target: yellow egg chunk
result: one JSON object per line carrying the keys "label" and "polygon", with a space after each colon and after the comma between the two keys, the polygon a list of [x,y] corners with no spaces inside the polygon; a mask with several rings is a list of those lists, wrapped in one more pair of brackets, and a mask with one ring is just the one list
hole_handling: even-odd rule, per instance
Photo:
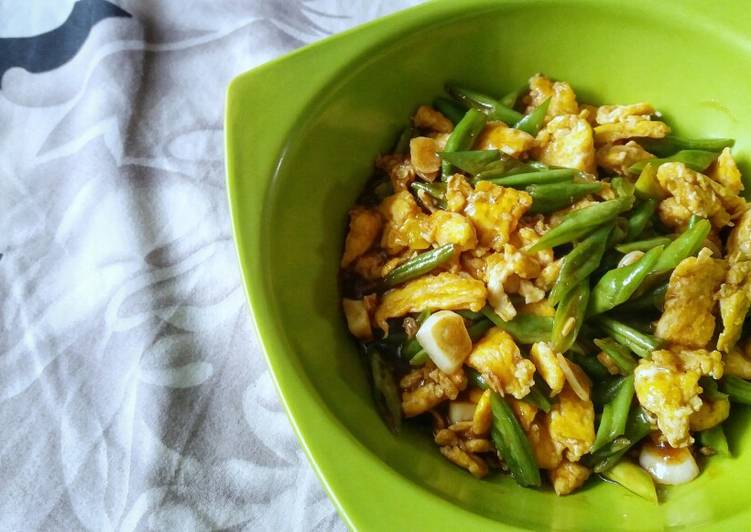
{"label": "yellow egg chunk", "polygon": [[538,134],[536,140],[536,146],[533,150],[533,154],[542,162],[549,165],[577,169],[591,173],[596,172],[595,151],[592,127],[585,119],[576,115],[560,115],[552,119]]}
{"label": "yellow egg chunk", "polygon": [[477,139],[476,149],[486,150],[495,149],[512,156],[518,158],[532,147],[534,143],[534,137],[528,133],[508,126],[502,122],[490,122],[485,127]]}
{"label": "yellow egg chunk", "polygon": [[378,212],[373,210],[362,207],[355,207],[349,213],[350,219],[349,230],[345,239],[344,252],[341,259],[341,267],[346,268],[354,261],[368,251],[377,239],[381,231],[382,225],[382,219]]}
{"label": "yellow egg chunk", "polygon": [[410,160],[417,174],[427,180],[431,181],[435,179],[441,166],[441,160],[437,153],[438,148],[435,140],[429,137],[415,137],[410,140]]}
{"label": "yellow egg chunk", "polygon": [[343,308],[348,327],[352,335],[361,340],[368,340],[372,338],[372,330],[368,312],[363,300],[355,300],[343,298],[342,303]]}
{"label": "yellow egg chunk", "polygon": [[482,374],[493,389],[501,393],[507,393],[518,399],[525,397],[529,392],[534,383],[533,377],[535,368],[532,362],[523,358],[519,349],[511,336],[505,330],[495,327],[490,329],[482,339],[477,343],[467,359],[467,365],[475,369]]}
{"label": "yellow egg chunk", "polygon": [[472,349],[472,342],[467,331],[464,320],[459,314],[448,310],[432,313],[423,323],[416,334],[417,341],[426,352],[435,365],[445,373],[452,373],[461,366]]}
{"label": "yellow egg chunk", "polygon": [[487,181],[479,181],[469,197],[463,212],[469,217],[476,229],[480,245],[498,250],[502,249],[503,245],[508,242],[512,232],[516,230],[519,220],[532,204],[532,198],[527,192],[495,185]]}
{"label": "yellow egg chunk", "polygon": [[578,463],[568,461],[564,460],[558,467],[550,471],[549,476],[555,492],[558,495],[566,495],[571,493],[584,484],[589,477],[591,472],[588,468]]}

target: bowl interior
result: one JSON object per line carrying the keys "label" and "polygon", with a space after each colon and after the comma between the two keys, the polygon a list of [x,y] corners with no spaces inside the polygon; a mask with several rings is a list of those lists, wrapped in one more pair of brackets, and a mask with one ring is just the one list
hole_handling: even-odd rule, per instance
{"label": "bowl interior", "polygon": [[[254,308],[268,315],[284,351],[280,355],[305,378],[325,406],[332,431],[345,430],[359,447],[374,455],[399,476],[457,506],[499,522],[520,527],[638,529],[705,525],[739,515],[748,505],[738,472],[751,472],[751,452],[737,452],[735,459],[712,459],[696,482],[666,491],[662,505],[654,506],[616,486],[591,481],[586,489],[561,499],[550,492],[521,489],[506,477],[480,481],[442,459],[426,431],[407,427],[397,437],[388,432],[374,410],[363,365],[340,315],[336,278],[348,211],[371,172],[375,155],[388,149],[416,106],[440,95],[444,81],[451,80],[498,95],[522,85],[537,70],[572,83],[581,102],[606,103],[652,102],[680,135],[736,137],[735,154],[747,155],[751,136],[742,126],[751,123],[751,106],[747,106],[749,51],[704,19],[641,2],[628,6],[615,2],[477,2],[476,9],[456,10],[452,17],[438,19],[399,34],[398,38],[370,43],[367,52],[333,70],[325,87],[320,90],[291,128],[263,202],[257,268],[265,309]],[[737,451],[749,445],[746,412],[740,412],[730,427],[731,446]],[[305,79],[289,80],[289,91]]]}

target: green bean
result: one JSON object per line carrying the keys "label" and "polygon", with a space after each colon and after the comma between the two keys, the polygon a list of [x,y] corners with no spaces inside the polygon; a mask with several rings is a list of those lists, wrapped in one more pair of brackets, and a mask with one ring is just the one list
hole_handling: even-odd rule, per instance
{"label": "green bean", "polygon": [[492,327],[492,323],[489,321],[484,319],[472,324],[468,329],[468,333],[472,341],[476,342],[481,339],[488,330]]}
{"label": "green bean", "polygon": [[433,106],[440,112],[455,124],[459,123],[466,113],[465,109],[456,103],[454,101],[444,97],[439,97],[434,100]]}
{"label": "green bean", "polygon": [[635,193],[639,198],[644,200],[651,199],[660,200],[666,198],[666,193],[657,180],[657,166],[653,163],[654,159],[649,159],[640,173],[635,185]]}
{"label": "green bean", "polygon": [[441,182],[437,183],[430,183],[422,181],[414,181],[409,187],[417,194],[419,190],[426,193],[435,200],[437,206],[442,209],[446,209],[446,202],[445,198],[446,190],[446,184]]}
{"label": "green bean", "polygon": [[539,379],[535,379],[536,384],[531,387],[530,391],[522,400],[538,408],[546,413],[550,411],[552,407],[552,403],[545,393],[542,392],[541,387],[541,382]]}
{"label": "green bean", "polygon": [[683,163],[688,167],[697,172],[704,172],[714,161],[719,155],[715,152],[700,150],[682,150],[668,157],[655,159],[646,159],[638,162],[629,167],[628,172],[633,175],[637,175],[641,173],[647,163],[654,165],[656,168],[665,163],[672,162],[679,162]]}
{"label": "green bean", "polygon": [[687,227],[687,229],[692,229],[699,221],[705,219],[700,216],[695,214],[692,214],[689,220]]}
{"label": "green bean", "polygon": [[605,405],[601,422],[597,432],[595,441],[591,451],[596,451],[619,436],[625,433],[628,418],[634,393],[634,379],[633,374],[620,379],[618,390],[613,400]]}
{"label": "green bean", "polygon": [[632,357],[628,348],[618,343],[614,340],[610,338],[605,338],[603,339],[595,339],[594,342],[596,346],[606,353],[622,373],[629,374],[633,372],[637,365],[637,363]]}
{"label": "green bean", "polygon": [[655,504],[659,502],[654,482],[650,474],[639,466],[627,460],[622,460],[615,464],[608,470],[603,472],[602,476],[606,479],[618,484],[637,495]]}
{"label": "green bean", "polygon": [[422,346],[419,343],[415,337],[413,337],[404,343],[401,349],[401,357],[408,360],[412,359],[416,355],[422,350]]}
{"label": "green bean", "polygon": [[[516,188],[521,188],[533,185],[548,185],[568,182],[572,180],[576,173],[576,170],[570,169],[552,169],[542,170],[530,169],[533,171],[526,171],[519,173],[512,172],[484,171],[477,175],[475,181],[485,180],[497,185],[502,186]],[[492,176],[500,174],[498,178]]]}
{"label": "green bean", "polygon": [[487,390],[489,387],[483,376],[476,370],[468,367],[464,369],[469,383],[483,390]]}
{"label": "green bean", "polygon": [[611,270],[601,277],[593,289],[586,315],[591,316],[603,313],[627,301],[638,288],[651,271],[663,250],[661,245],[650,250],[637,261],[632,264]]}
{"label": "green bean", "polygon": [[685,231],[668,245],[656,263],[651,273],[662,273],[673,270],[682,260],[698,253],[711,230],[711,223],[707,220],[703,219],[696,222],[693,227]]}
{"label": "green bean", "polygon": [[501,104],[509,108],[514,108],[516,104],[518,99],[522,94],[528,90],[528,86],[529,85],[525,84],[510,92],[505,95],[499,100]]}
{"label": "green bean", "polygon": [[597,360],[595,356],[576,351],[573,350],[577,344],[575,343],[566,354],[567,358],[568,358],[582,368],[589,377],[596,383],[610,376],[610,375],[606,368]]}
{"label": "green bean", "polygon": [[375,197],[379,202],[386,198],[394,193],[393,185],[390,180],[386,180],[377,184],[372,190]]}
{"label": "green bean", "polygon": [[[613,229],[610,233],[606,248],[609,250],[625,240],[628,232],[628,220],[622,216],[618,216],[615,220]],[[609,269],[616,266],[619,260],[615,260]]]}
{"label": "green bean", "polygon": [[666,282],[659,285],[653,290],[635,299],[633,299],[619,307],[619,311],[632,312],[654,310],[662,311],[666,292],[667,291],[668,283]]}
{"label": "green bean", "polygon": [[[603,406],[613,401],[621,386],[621,378],[612,376],[605,369],[605,375],[601,378],[597,379],[593,379],[591,398],[592,402],[598,407]],[[589,358],[596,360],[593,356]]]}
{"label": "green bean", "polygon": [[506,331],[518,342],[522,344],[531,344],[543,341],[549,341],[551,333],[553,320],[550,317],[540,316],[532,314],[520,314],[511,320],[505,321],[500,318],[491,307],[487,306],[482,309],[483,315],[491,321],[496,326]]}
{"label": "green bean", "polygon": [[619,213],[629,209],[632,205],[628,198],[621,198],[602,202],[576,210],[568,214],[560,224],[546,233],[529,248],[527,252],[535,252],[547,248],[551,248],[563,244],[569,243],[591,233],[593,229],[603,224],[611,222]]}
{"label": "green bean", "polygon": [[492,438],[499,453],[505,462],[517,483],[523,486],[537,487],[541,485],[540,472],[529,441],[523,430],[519,424],[510,406],[498,393],[492,392],[491,397],[491,408],[493,416]]}
{"label": "green bean", "polygon": [[643,333],[636,329],[612,318],[605,316],[597,316],[594,321],[599,327],[619,343],[627,347],[638,356],[643,358],[651,356],[652,351],[659,349],[663,343],[653,336]]}
{"label": "green bean", "polygon": [[446,244],[430,251],[422,253],[404,263],[387,274],[384,280],[386,286],[391,287],[410,280],[429,272],[445,263],[454,256],[455,248],[455,244]]}
{"label": "green bean", "polygon": [[726,393],[731,401],[737,403],[747,405],[751,405],[751,383],[741,378],[731,375],[726,375],[723,379],[721,388],[724,393]]}
{"label": "green bean", "polygon": [[524,115],[502,104],[498,101],[486,95],[470,89],[447,85],[446,90],[454,99],[469,108],[473,108],[483,112],[492,120],[499,120],[509,124],[513,124],[519,121]]}
{"label": "green bean", "polygon": [[391,153],[398,154],[405,154],[409,152],[409,147],[410,141],[414,133],[414,130],[412,126],[409,126],[402,130],[402,131]]}
{"label": "green bean", "polygon": [[634,210],[628,221],[628,232],[626,238],[627,241],[632,241],[641,235],[644,231],[647,225],[651,219],[657,207],[657,201],[652,198],[648,198],[638,205]]}
{"label": "green bean", "polygon": [[429,360],[429,356],[427,352],[423,349],[419,350],[409,361],[410,366],[416,367],[424,365]]}
{"label": "green bean", "polygon": [[[617,197],[622,198],[632,198],[635,193],[635,186],[628,180],[622,177],[614,177],[611,181],[611,187],[615,193]],[[629,208],[633,207],[633,201],[632,199]]]}
{"label": "green bean", "polygon": [[578,200],[589,194],[597,192],[603,187],[600,183],[555,183],[557,184],[529,185],[525,190],[533,197],[533,203],[531,207],[528,211],[529,214],[545,214],[553,212],[569,206]]}
{"label": "green bean", "polygon": [[715,453],[726,456],[731,456],[728,443],[721,423],[711,428],[700,432],[699,431],[698,437],[700,446],[712,449]]}
{"label": "green bean", "polygon": [[594,231],[585,239],[576,245],[564,258],[562,266],[555,284],[549,295],[548,300],[551,305],[557,305],[561,298],[580,282],[589,276],[600,265],[613,224],[604,224]]}
{"label": "green bean", "polygon": [[471,150],[469,151],[441,152],[438,154],[443,160],[448,162],[459,169],[472,175],[476,175],[484,169],[489,164],[509,157],[498,150]]}
{"label": "green bean", "polygon": [[551,99],[550,97],[514,124],[514,128],[524,131],[532,136],[536,136],[540,130],[542,126],[550,104]]}
{"label": "green bean", "polygon": [[484,318],[484,316],[481,312],[477,312],[466,309],[465,309],[455,311],[464,318],[471,321],[476,321]]}
{"label": "green bean", "polygon": [[709,376],[704,376],[699,379],[699,384],[702,388],[702,396],[708,400],[713,402],[715,401],[728,399],[728,395],[720,391],[718,383],[715,379]]}
{"label": "green bean", "polygon": [[574,342],[584,321],[590,294],[589,279],[584,279],[565,294],[556,308],[551,336],[552,347],[555,352],[562,353],[568,350]]}
{"label": "green bean", "polygon": [[665,157],[673,154],[681,150],[699,150],[715,152],[721,152],[724,148],[734,146],[736,140],[728,138],[706,139],[690,139],[669,135],[661,139],[643,139],[639,141],[646,150],[660,157]]}
{"label": "green bean", "polygon": [[625,254],[634,251],[647,251],[656,247],[669,245],[673,240],[669,237],[660,236],[644,240],[634,241],[629,242],[616,245],[615,248],[618,252]]}
{"label": "green bean", "polygon": [[401,399],[399,389],[394,374],[378,351],[372,351],[370,354],[370,365],[373,388],[374,399],[379,412],[389,428],[393,432],[398,432],[401,425]]}
{"label": "green bean", "polygon": [[[450,152],[463,151],[471,149],[477,136],[482,130],[486,123],[486,117],[479,111],[475,109],[469,109],[450,135],[444,148],[444,152]],[[443,159],[441,166],[442,166],[442,180],[446,181],[452,172],[452,164]]]}
{"label": "green bean", "polygon": [[608,470],[616,464],[627,451],[648,435],[651,431],[651,425],[648,414],[639,406],[635,406],[629,413],[624,436],[613,439],[613,441],[587,456],[582,459],[585,465],[592,468],[597,473],[602,473]]}

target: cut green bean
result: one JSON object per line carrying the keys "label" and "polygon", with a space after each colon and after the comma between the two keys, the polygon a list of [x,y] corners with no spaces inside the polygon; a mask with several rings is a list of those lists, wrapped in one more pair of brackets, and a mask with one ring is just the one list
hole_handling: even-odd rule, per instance
{"label": "cut green bean", "polygon": [[410,366],[416,367],[424,365],[429,360],[429,356],[427,352],[423,349],[419,350],[409,361]]}
{"label": "cut green bean", "polygon": [[526,92],[527,92],[529,88],[527,84],[525,84],[510,92],[505,95],[499,100],[501,104],[509,108],[514,108],[520,96]]}
{"label": "cut green bean", "polygon": [[569,206],[586,195],[600,191],[602,187],[601,183],[558,183],[554,184],[547,184],[531,185],[524,189],[533,197],[533,203],[531,207],[528,211],[529,214],[546,214],[551,213]]}
{"label": "cut green bean", "polygon": [[661,139],[643,139],[639,141],[646,150],[660,157],[666,157],[675,153],[681,150],[698,150],[714,152],[720,152],[727,147],[733,147],[735,143],[734,139],[727,138],[705,139],[692,139],[669,135]]}
{"label": "cut green bean", "polygon": [[409,187],[417,194],[418,191],[422,191],[428,194],[436,203],[439,208],[445,209],[446,207],[445,197],[446,191],[446,184],[441,182],[435,183],[430,183],[422,181],[414,181]]}
{"label": "cut green bean", "polygon": [[651,162],[656,160],[650,158],[641,171],[635,185],[635,194],[641,199],[645,200],[649,199],[660,200],[666,198],[666,193],[657,180],[657,166]]}
{"label": "cut green bean", "polygon": [[596,451],[619,436],[625,433],[628,418],[634,393],[634,378],[632,374],[620,380],[618,389],[613,400],[605,405],[602,420],[597,432],[595,441],[591,451]]}
{"label": "cut green bean", "polygon": [[700,446],[710,449],[717,454],[727,456],[731,455],[728,442],[721,423],[711,428],[700,432],[699,431],[698,438]]}
{"label": "cut green bean", "polygon": [[[476,138],[485,126],[487,120],[484,114],[475,109],[469,109],[450,135],[444,148],[444,153],[470,150],[472,147]],[[442,172],[442,180],[446,181],[452,172],[453,166],[449,161],[443,160],[441,164]]]}
{"label": "cut green bean", "polygon": [[446,90],[453,98],[468,108],[473,108],[482,112],[487,115],[489,119],[502,121],[508,124],[513,124],[519,121],[524,115],[504,105],[499,101],[479,92],[465,88],[447,85]]}
{"label": "cut green bean", "polygon": [[668,283],[667,282],[659,285],[651,291],[620,306],[619,311],[631,312],[648,311],[658,310],[662,312],[666,291],[667,291]]}
{"label": "cut green bean", "polygon": [[582,368],[585,372],[595,383],[600,381],[609,377],[610,375],[606,368],[597,360],[595,356],[578,351],[573,351],[577,343],[575,343],[566,354],[567,359],[568,358]]}
{"label": "cut green bean", "polygon": [[[609,250],[612,248],[625,240],[628,232],[628,220],[621,216],[617,216],[615,220],[613,229],[610,233],[606,248]],[[616,259],[610,268],[604,270],[611,269],[617,265],[618,261]]]}
{"label": "cut green bean", "polygon": [[468,174],[475,175],[479,173],[491,163],[509,157],[498,150],[470,150],[468,151],[442,152],[438,154],[442,160],[446,161]]}
{"label": "cut green bean", "polygon": [[640,203],[634,210],[628,221],[628,230],[626,238],[627,241],[632,241],[639,237],[644,231],[651,219],[656,209],[657,201],[652,198],[648,198]]}
{"label": "cut green bean", "polygon": [[584,321],[590,295],[589,279],[584,279],[563,296],[560,302],[556,308],[551,335],[552,349],[558,353],[562,353],[568,350],[574,342]]}
{"label": "cut green bean", "polygon": [[681,162],[691,169],[698,172],[704,172],[714,161],[718,157],[718,153],[704,150],[682,150],[668,157],[656,159],[646,159],[638,162],[629,167],[629,173],[633,175],[637,175],[641,173],[647,163],[654,165],[656,169],[662,164],[670,162]]}
{"label": "cut green bean", "polygon": [[638,260],[632,264],[611,270],[603,275],[592,290],[587,311],[588,316],[600,314],[626,302],[638,288],[651,271],[663,250],[662,245],[650,250]]}
{"label": "cut green bean", "polygon": [[465,370],[469,383],[478,388],[485,390],[489,388],[488,384],[485,380],[483,376],[476,370],[472,368],[467,367]]}
{"label": "cut green bean", "polygon": [[434,100],[433,106],[440,112],[455,124],[458,124],[465,115],[466,109],[461,106],[454,101],[444,97],[440,97]]}
{"label": "cut green bean", "polygon": [[541,485],[540,473],[529,440],[518,422],[510,406],[498,393],[492,392],[491,397],[491,408],[493,416],[492,433],[492,438],[499,453],[505,462],[517,483],[523,486],[537,487]]}
{"label": "cut green bean", "polygon": [[509,172],[510,171],[503,172],[498,176],[499,172],[488,171],[484,171],[477,175],[476,181],[485,180],[497,185],[514,188],[521,188],[536,185],[549,185],[561,183],[570,182],[576,174],[576,170],[570,169],[552,169],[542,170],[530,169],[533,171],[525,171],[521,173]]}
{"label": "cut green bean", "polygon": [[402,419],[401,410],[401,395],[394,375],[392,371],[386,363],[381,354],[373,350],[370,354],[370,364],[374,398],[378,410],[387,425],[392,432],[398,432],[400,428]]}
{"label": "cut green bean", "polygon": [[455,311],[464,318],[468,320],[473,321],[484,319],[484,315],[480,312],[477,312],[466,309],[465,309]]}
{"label": "cut green bean", "polygon": [[454,256],[455,248],[455,244],[447,244],[418,255],[391,271],[384,279],[385,285],[389,287],[408,281],[431,271],[445,263]]}
{"label": "cut green bean", "polygon": [[527,252],[534,252],[572,242],[586,235],[603,224],[611,222],[621,212],[630,209],[633,198],[620,198],[603,202],[571,212],[563,220],[560,224],[546,233],[529,248]]}
{"label": "cut green bean", "polygon": [[597,316],[594,321],[606,333],[619,343],[627,347],[641,358],[647,358],[651,355],[652,351],[659,349],[663,345],[661,341],[654,337],[646,334],[626,324],[606,316]]}
{"label": "cut green bean", "polygon": [[631,355],[629,349],[610,338],[594,339],[595,345],[608,355],[613,362],[623,374],[631,374],[637,365],[637,363]]}
{"label": "cut green bean", "polygon": [[698,253],[711,230],[711,225],[709,221],[705,219],[701,219],[695,223],[693,227],[685,231],[668,245],[655,264],[652,273],[661,273],[673,270],[682,260]]}
{"label": "cut green bean", "polygon": [[661,237],[663,236],[642,240],[629,242],[616,245],[615,248],[618,252],[626,254],[635,251],[647,251],[656,247],[669,245],[673,240],[669,237]]}
{"label": "cut green bean", "polygon": [[547,413],[551,410],[552,404],[549,398],[542,392],[539,380],[535,378],[536,383],[530,390],[530,391],[522,400],[534,406]]}
{"label": "cut green bean", "polygon": [[606,224],[601,226],[585,239],[574,247],[565,257],[556,282],[548,298],[550,304],[555,305],[575,286],[596,270],[602,259],[613,224]]}
{"label": "cut green bean", "polygon": [[511,320],[505,321],[500,318],[490,306],[485,306],[481,312],[488,319],[496,326],[508,332],[517,342],[528,345],[538,342],[549,341],[553,322],[552,318],[548,317],[531,314],[520,314]]}
{"label": "cut green bean", "polygon": [[534,109],[528,114],[515,123],[514,128],[524,131],[535,137],[540,130],[542,126],[550,104],[551,98],[549,97],[541,104]]}
{"label": "cut green bean", "polygon": [[[605,370],[605,375],[599,379],[593,380],[593,384],[591,394],[591,399],[595,406],[599,407],[603,407],[607,404],[612,402],[620,389],[622,379],[611,375]],[[589,357],[593,359],[595,357]]]}
{"label": "cut green bean", "polygon": [[492,326],[493,325],[489,320],[484,319],[472,324],[468,329],[468,333],[472,341],[475,342],[479,341]]}
{"label": "cut green bean", "polygon": [[650,433],[652,429],[648,414],[639,406],[634,406],[631,410],[628,417],[625,433],[622,437],[615,438],[613,441],[594,452],[584,457],[582,461],[596,473],[602,473],[608,470],[618,463],[625,453]]}
{"label": "cut green bean", "polygon": [[751,383],[739,377],[732,375],[726,375],[721,382],[722,382],[721,390],[728,395],[731,402],[747,405],[751,405]]}

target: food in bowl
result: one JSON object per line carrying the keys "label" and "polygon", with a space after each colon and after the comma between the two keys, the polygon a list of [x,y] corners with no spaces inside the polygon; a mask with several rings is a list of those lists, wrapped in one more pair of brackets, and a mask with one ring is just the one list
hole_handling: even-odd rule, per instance
{"label": "food in bowl", "polygon": [[498,99],[463,87],[447,86],[449,97],[419,107],[391,153],[376,158],[377,172],[351,210],[340,270],[342,305],[348,328],[360,344],[371,371],[377,407],[392,430],[398,431],[403,419],[430,419],[435,442],[446,458],[480,479],[494,470],[509,472],[521,486],[540,487],[544,470],[556,494],[565,495],[581,487],[594,472],[656,502],[655,484],[682,484],[698,476],[701,456],[729,452],[722,425],[730,414],[730,403],[751,404],[751,339],[745,322],[751,301],[751,213],[743,196],[743,179],[731,153],[732,139],[687,139],[671,135],[671,129],[649,103],[597,106],[579,103],[571,85],[537,74],[522,88]]}

